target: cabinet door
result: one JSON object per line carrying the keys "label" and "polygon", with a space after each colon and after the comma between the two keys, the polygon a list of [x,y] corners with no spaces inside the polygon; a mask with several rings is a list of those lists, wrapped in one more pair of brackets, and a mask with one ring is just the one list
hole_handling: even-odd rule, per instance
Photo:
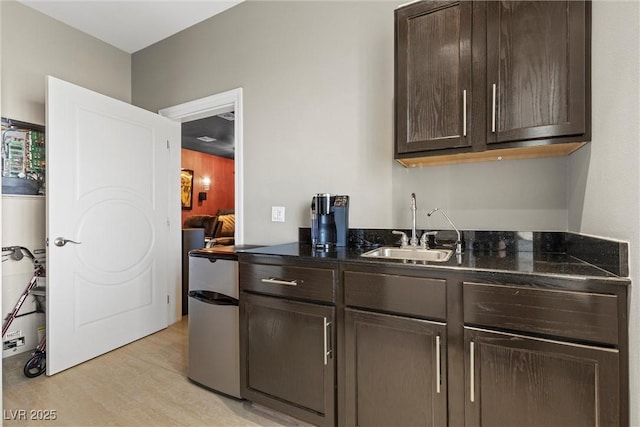
{"label": "cabinet door", "polygon": [[471,2],[436,2],[420,2],[397,10],[395,18],[395,70],[396,154],[470,146],[470,140],[467,136],[470,119],[471,91]]}
{"label": "cabinet door", "polygon": [[530,427],[549,426],[618,426],[620,422],[619,413],[619,355],[617,350],[573,344],[465,327],[465,375],[466,383],[465,426],[501,427],[508,426]]}
{"label": "cabinet door", "polygon": [[378,426],[447,426],[446,353],[445,324],[389,315],[345,309],[346,399],[347,425],[363,427]]}
{"label": "cabinet door", "polygon": [[487,143],[513,142],[526,140],[589,134],[589,88],[590,80],[587,54],[589,43],[589,5],[582,1],[500,1],[487,3],[487,121]]}
{"label": "cabinet door", "polygon": [[240,300],[242,343],[241,348],[241,393],[243,397],[317,425],[334,425],[334,386],[335,380],[334,345],[335,341],[334,308],[326,306],[242,293]]}

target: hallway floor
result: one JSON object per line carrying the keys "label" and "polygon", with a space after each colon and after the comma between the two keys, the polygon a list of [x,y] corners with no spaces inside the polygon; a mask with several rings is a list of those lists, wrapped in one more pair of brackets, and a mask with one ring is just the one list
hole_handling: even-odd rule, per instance
{"label": "hallway floor", "polygon": [[[25,378],[21,370],[31,353],[25,353],[3,359],[3,425],[8,426],[42,425],[53,426],[291,426],[300,425],[296,421],[243,401],[225,397],[200,387],[189,381],[186,376],[188,343],[187,326],[187,318],[159,332],[51,377],[42,376],[32,379]],[[55,420],[32,420],[32,414],[35,418],[45,416],[48,411],[55,411]]]}

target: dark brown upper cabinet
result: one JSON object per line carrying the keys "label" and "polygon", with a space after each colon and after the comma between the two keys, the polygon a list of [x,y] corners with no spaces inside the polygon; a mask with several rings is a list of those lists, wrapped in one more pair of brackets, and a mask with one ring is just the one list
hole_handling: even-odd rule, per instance
{"label": "dark brown upper cabinet", "polygon": [[408,153],[470,146],[467,129],[467,116],[471,85],[471,3],[461,2],[428,2],[414,4],[396,11],[396,89],[396,153]]}
{"label": "dark brown upper cabinet", "polygon": [[590,118],[591,102],[590,51],[591,3],[587,1],[463,1],[453,2],[423,1],[398,9],[395,14],[396,72],[395,94],[396,158],[404,166],[411,166],[534,157],[567,155],[591,139]]}
{"label": "dark brown upper cabinet", "polygon": [[497,143],[572,136],[583,136],[588,134],[587,107],[586,40],[586,3],[574,1],[515,1],[511,2],[488,2],[487,7],[487,98],[491,101],[487,124],[487,143]]}

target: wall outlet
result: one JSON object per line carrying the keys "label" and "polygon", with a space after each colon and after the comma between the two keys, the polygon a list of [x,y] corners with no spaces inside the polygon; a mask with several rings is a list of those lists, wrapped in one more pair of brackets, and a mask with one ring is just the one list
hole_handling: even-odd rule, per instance
{"label": "wall outlet", "polygon": [[273,206],[272,209],[272,213],[271,218],[272,222],[285,222],[285,207],[279,207]]}

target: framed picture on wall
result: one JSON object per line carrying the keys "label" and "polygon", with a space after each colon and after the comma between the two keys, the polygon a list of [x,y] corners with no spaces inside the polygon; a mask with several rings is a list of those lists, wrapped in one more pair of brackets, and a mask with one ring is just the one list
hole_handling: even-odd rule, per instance
{"label": "framed picture on wall", "polygon": [[194,174],[193,170],[185,169],[181,169],[181,203],[182,209],[186,209],[188,210],[192,209],[193,189],[193,178]]}

